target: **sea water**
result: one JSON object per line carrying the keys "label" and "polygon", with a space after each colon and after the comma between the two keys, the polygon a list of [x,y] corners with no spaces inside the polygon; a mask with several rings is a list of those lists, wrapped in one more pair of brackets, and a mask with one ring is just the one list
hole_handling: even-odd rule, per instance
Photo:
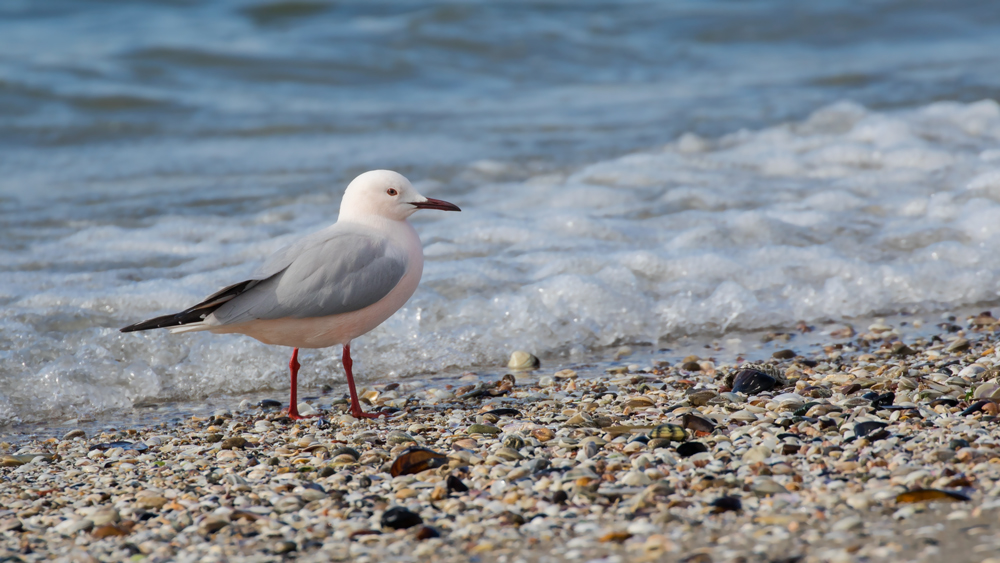
{"label": "sea water", "polygon": [[[423,282],[411,301],[384,325],[353,343],[357,374],[366,383],[493,368],[518,348],[558,361],[578,360],[622,344],[676,349],[678,341],[897,313],[935,313],[1000,303],[1000,59],[999,13],[992,1],[958,5],[828,2],[513,3],[394,4],[302,2],[73,2],[4,2],[0,17],[0,425],[84,417],[146,404],[287,390],[287,351],[237,335],[118,333],[122,325],[185,308],[222,286],[244,279],[269,253],[335,221],[343,188],[359,171],[377,167],[399,169],[426,195],[455,202],[462,213],[420,212],[412,218],[426,249]],[[343,383],[338,348],[303,353],[302,387]]]}

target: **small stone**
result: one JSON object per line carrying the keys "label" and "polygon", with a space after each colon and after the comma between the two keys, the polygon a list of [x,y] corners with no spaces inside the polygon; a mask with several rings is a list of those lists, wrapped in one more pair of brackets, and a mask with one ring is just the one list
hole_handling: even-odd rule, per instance
{"label": "small stone", "polygon": [[101,508],[91,514],[89,518],[96,527],[104,526],[108,524],[113,524],[121,521],[120,513],[117,509],[111,508]]}
{"label": "small stone", "polygon": [[381,526],[394,529],[406,529],[423,523],[421,517],[417,514],[405,508],[396,506],[385,511],[381,519]]}
{"label": "small stone", "polygon": [[278,541],[272,546],[271,552],[275,554],[283,554],[292,552],[297,550],[297,546],[295,542],[289,541]]}
{"label": "small stone", "polygon": [[236,436],[238,437],[232,437],[222,441],[220,448],[224,450],[244,449],[247,443],[246,439]]}
{"label": "small stone", "polygon": [[518,350],[511,354],[507,367],[510,369],[522,371],[531,370],[540,368],[540,360],[533,355],[527,352]]}
{"label": "small stone", "polygon": [[148,496],[142,496],[137,498],[135,504],[138,508],[149,509],[159,509],[168,502],[166,498],[158,495],[152,495]]}
{"label": "small stone", "polygon": [[213,433],[205,436],[205,441],[209,443],[217,443],[223,440],[223,435],[218,433]]}
{"label": "small stone", "polygon": [[796,354],[793,350],[786,349],[784,350],[780,350],[773,353],[772,357],[776,359],[783,360],[795,358]]}
{"label": "small stone", "polygon": [[217,531],[230,524],[228,519],[219,515],[209,515],[199,523],[198,528],[199,533],[203,535],[208,535]]}

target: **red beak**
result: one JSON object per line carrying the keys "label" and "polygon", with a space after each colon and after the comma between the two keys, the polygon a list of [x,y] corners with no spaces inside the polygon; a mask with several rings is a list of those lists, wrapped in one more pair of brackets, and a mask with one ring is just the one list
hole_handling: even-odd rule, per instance
{"label": "red beak", "polygon": [[420,202],[411,202],[412,205],[419,209],[433,209],[447,211],[461,211],[459,207],[451,203],[442,200],[431,198],[427,198],[426,201]]}

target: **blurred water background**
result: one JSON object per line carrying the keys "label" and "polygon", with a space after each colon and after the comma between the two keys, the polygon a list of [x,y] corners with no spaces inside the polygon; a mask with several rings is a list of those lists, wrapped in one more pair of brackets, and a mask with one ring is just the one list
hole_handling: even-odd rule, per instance
{"label": "blurred water background", "polygon": [[[570,361],[609,346],[630,343],[669,347],[673,340],[893,313],[937,313],[957,307],[997,305],[1000,283],[1000,2],[902,1],[426,2],[5,0],[0,11],[0,425],[90,415],[144,403],[287,388],[286,352],[240,336],[119,334],[116,327],[182,308],[250,272],[266,254],[335,220],[343,186],[361,170],[391,167],[409,176],[424,194],[457,202],[463,214],[419,214],[414,218],[428,257],[422,287],[404,310],[355,345],[359,371],[370,381],[501,364],[515,347]],[[301,381],[306,385],[341,382],[338,349],[307,353]]]}

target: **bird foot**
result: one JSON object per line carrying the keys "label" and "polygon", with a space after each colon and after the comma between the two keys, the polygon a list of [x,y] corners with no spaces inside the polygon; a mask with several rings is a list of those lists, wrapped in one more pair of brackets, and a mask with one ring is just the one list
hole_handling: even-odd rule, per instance
{"label": "bird foot", "polygon": [[295,420],[300,420],[322,416],[320,414],[300,415],[297,411],[293,411],[289,408],[287,415],[290,419]]}

